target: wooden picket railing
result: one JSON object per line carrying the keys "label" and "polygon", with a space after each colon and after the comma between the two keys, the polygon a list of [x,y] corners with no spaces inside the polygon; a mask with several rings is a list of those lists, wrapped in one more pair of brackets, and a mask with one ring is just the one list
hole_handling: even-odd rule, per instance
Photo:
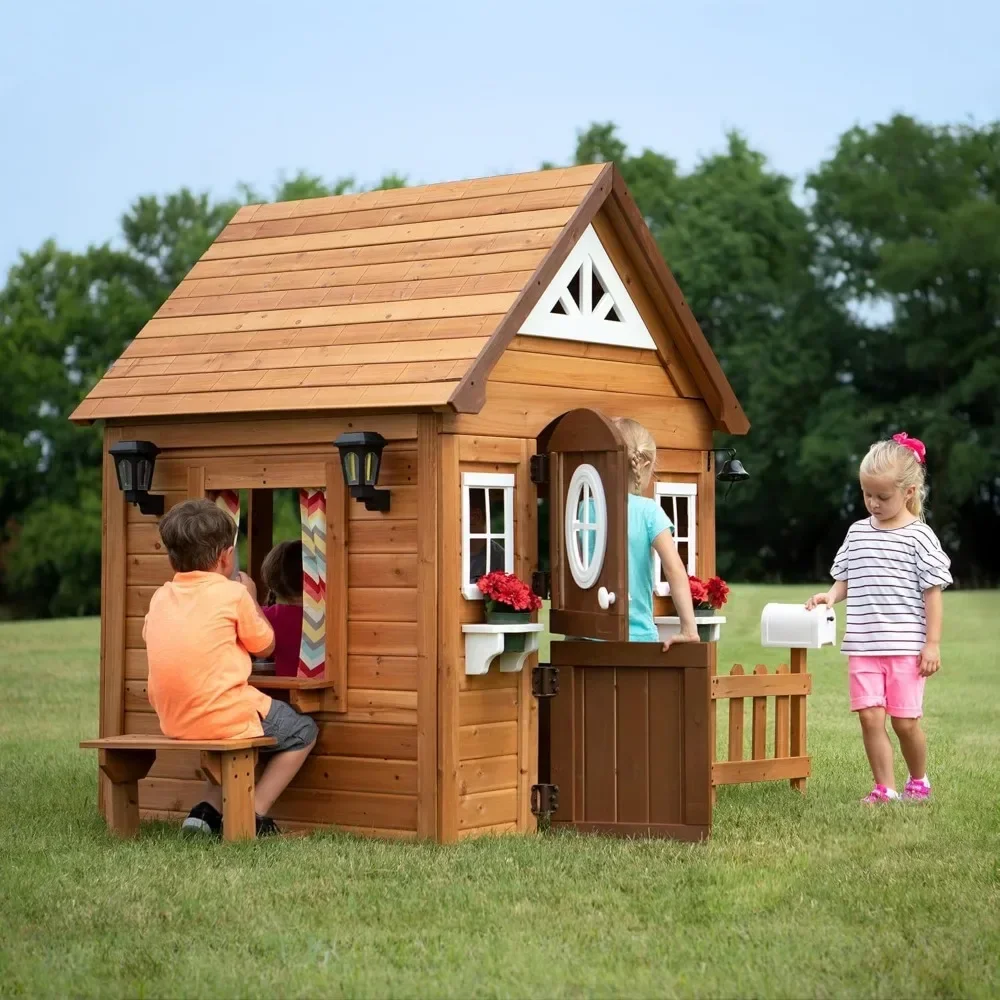
{"label": "wooden picket railing", "polygon": [[[768,673],[767,667],[758,664],[750,675],[737,663],[727,675],[714,675],[711,680],[711,695],[713,702],[729,699],[727,759],[712,761],[712,786],[772,780],[789,780],[792,787],[804,793],[807,779],[810,775],[810,758],[806,752],[807,697],[811,691],[811,677],[806,671],[806,650],[792,649],[791,653],[791,669],[785,665],[777,667],[775,673]],[[751,720],[750,759],[745,758],[745,699],[751,699]],[[768,698],[773,698],[773,740],[769,741],[768,720]],[[774,747],[773,757],[767,757],[768,742]]]}

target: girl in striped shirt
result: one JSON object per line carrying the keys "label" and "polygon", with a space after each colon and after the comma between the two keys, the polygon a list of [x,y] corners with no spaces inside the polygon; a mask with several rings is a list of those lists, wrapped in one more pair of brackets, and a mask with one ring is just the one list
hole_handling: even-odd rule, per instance
{"label": "girl in striped shirt", "polygon": [[874,789],[862,801],[872,805],[897,799],[892,749],[884,724],[888,713],[910,773],[903,792],[906,799],[927,800],[931,790],[926,774],[926,740],[920,725],[925,679],[939,669],[942,620],[942,589],[951,583],[950,563],[932,529],[924,522],[922,511],[926,493],[924,443],[901,433],[872,445],[860,466],[860,481],[866,507],[871,516],[852,524],[830,570],[835,582],[828,592],[817,594],[807,602],[807,608],[847,601],[846,628],[841,651],[848,655],[851,709],[859,714],[865,750],[874,776]]}

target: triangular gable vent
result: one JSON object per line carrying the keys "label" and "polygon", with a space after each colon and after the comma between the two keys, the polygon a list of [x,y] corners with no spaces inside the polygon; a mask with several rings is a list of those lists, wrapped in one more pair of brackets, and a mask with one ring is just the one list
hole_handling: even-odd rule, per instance
{"label": "triangular gable vent", "polygon": [[592,226],[588,226],[519,330],[520,335],[553,338],[655,350],[656,346],[632,300]]}

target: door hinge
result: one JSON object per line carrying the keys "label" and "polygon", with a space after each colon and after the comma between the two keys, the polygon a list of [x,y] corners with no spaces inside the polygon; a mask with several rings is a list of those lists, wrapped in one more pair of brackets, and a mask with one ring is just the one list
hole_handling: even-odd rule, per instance
{"label": "door hinge", "polygon": [[534,668],[532,672],[532,695],[537,698],[546,698],[555,696],[559,691],[559,669],[549,664],[542,664]]}
{"label": "door hinge", "polygon": [[551,584],[551,573],[543,571],[533,571],[531,579],[531,584],[532,592],[542,600],[548,600],[550,596]]}
{"label": "door hinge", "polygon": [[559,800],[559,786],[551,784],[536,784],[531,787],[530,805],[532,814],[536,816],[547,815],[558,810]]}
{"label": "door hinge", "polygon": [[531,482],[537,485],[547,484],[549,481],[549,455],[542,453],[531,456],[530,461],[530,476]]}

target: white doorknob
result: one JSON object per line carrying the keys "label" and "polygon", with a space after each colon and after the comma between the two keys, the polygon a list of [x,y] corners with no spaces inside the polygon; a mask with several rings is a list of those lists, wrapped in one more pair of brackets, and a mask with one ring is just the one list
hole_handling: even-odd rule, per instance
{"label": "white doorknob", "polygon": [[598,592],[598,602],[601,609],[606,610],[615,603],[616,599],[615,593],[609,592],[603,585]]}

